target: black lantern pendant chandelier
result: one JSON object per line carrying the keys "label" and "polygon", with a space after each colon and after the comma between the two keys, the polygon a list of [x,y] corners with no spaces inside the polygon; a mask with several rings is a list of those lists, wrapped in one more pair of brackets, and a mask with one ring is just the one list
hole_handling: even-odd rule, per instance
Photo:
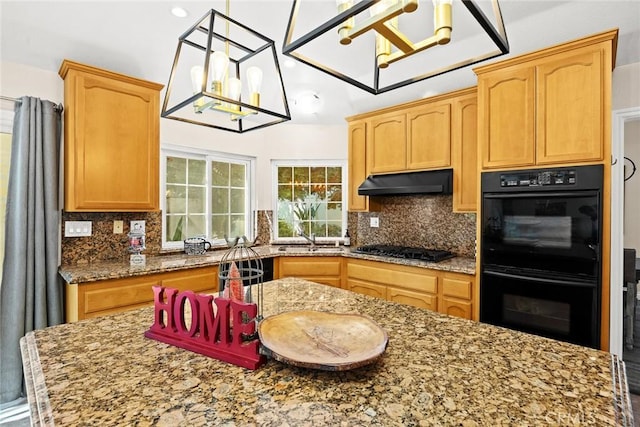
{"label": "black lantern pendant chandelier", "polygon": [[[379,94],[508,53],[509,48],[498,0],[484,0],[484,4],[492,7],[491,20],[474,0],[435,0],[424,2],[413,0],[338,0],[334,3],[294,0],[283,47],[283,53],[373,94]],[[432,21],[433,31],[429,32]]]}
{"label": "black lantern pendant chandelier", "polygon": [[226,16],[212,9],[180,36],[160,116],[189,123],[240,133],[280,123],[291,119],[283,82],[276,54],[274,41],[229,18],[229,0],[227,0]]}

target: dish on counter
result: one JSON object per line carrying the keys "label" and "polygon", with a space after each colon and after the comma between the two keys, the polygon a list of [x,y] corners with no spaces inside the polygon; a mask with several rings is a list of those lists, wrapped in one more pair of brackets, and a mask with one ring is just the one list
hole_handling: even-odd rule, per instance
{"label": "dish on counter", "polygon": [[379,359],[386,349],[388,342],[387,333],[371,318],[357,314],[345,314],[304,310],[287,312],[265,318],[258,326],[259,337],[266,354],[278,361],[295,366],[332,371],[341,371],[353,369],[373,363]]}

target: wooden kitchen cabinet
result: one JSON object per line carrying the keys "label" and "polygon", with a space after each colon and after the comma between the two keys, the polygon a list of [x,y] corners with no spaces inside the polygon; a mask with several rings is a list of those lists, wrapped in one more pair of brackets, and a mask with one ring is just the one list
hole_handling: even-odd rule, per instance
{"label": "wooden kitchen cabinet", "polygon": [[159,95],[162,85],[74,62],[65,59],[60,67],[59,74],[64,80],[64,210],[70,211],[154,211],[159,209]]}
{"label": "wooden kitchen cabinet", "polygon": [[419,267],[409,266],[373,261],[346,258],[346,271],[345,288],[351,291],[384,299],[395,302],[436,311],[454,316],[473,319],[474,293],[474,275],[433,270]]}
{"label": "wooden kitchen cabinet", "polygon": [[443,272],[441,278],[442,285],[439,311],[449,315],[471,319],[473,318],[472,303],[474,282],[475,282],[474,276],[449,272]]}
{"label": "wooden kitchen cabinet", "polygon": [[585,163],[603,161],[610,128],[611,75],[614,63],[613,52],[617,37],[617,30],[613,30],[496,63],[474,69],[478,77],[478,111],[479,143],[483,169],[522,167],[538,165]]}
{"label": "wooden kitchen cabinet", "polygon": [[436,295],[427,294],[422,292],[411,291],[390,286],[387,286],[387,300],[399,303],[427,309],[434,311],[438,311],[438,307],[437,303],[438,299]]}
{"label": "wooden kitchen cabinet", "polygon": [[603,91],[604,75],[607,71],[607,66],[604,62],[606,46],[590,46],[574,51],[572,55],[558,54],[550,57],[548,61],[536,66],[536,110],[538,118],[536,125],[536,159],[538,164],[599,161],[603,159],[604,123],[605,106],[603,100]]}
{"label": "wooden kitchen cabinet", "polygon": [[71,322],[153,305],[154,296],[152,286],[158,285],[173,288],[181,291],[191,290],[197,293],[209,293],[218,292],[218,266],[213,266],[130,277],[119,279],[110,279],[93,282],[66,285],[66,321]]}
{"label": "wooden kitchen cabinet", "polygon": [[407,160],[406,169],[413,170],[436,168],[445,168],[451,166],[451,106],[449,101],[432,103],[409,109],[406,113],[407,127]]}
{"label": "wooden kitchen cabinet", "polygon": [[478,180],[477,155],[477,93],[476,88],[471,88],[457,97],[452,102],[452,134],[451,138],[453,175],[453,212],[475,212],[477,208]]}
{"label": "wooden kitchen cabinet", "polygon": [[364,181],[367,177],[366,156],[366,121],[349,122],[348,149],[348,210],[353,212],[362,211],[368,211],[369,207],[369,196],[358,196],[358,188]]}
{"label": "wooden kitchen cabinet", "polygon": [[368,175],[435,169],[453,168],[454,180],[454,212],[474,212],[476,208],[477,180],[477,87],[472,87],[347,118],[349,125],[349,211],[371,211],[379,209],[379,203],[373,203],[374,198],[358,196],[357,189]]}
{"label": "wooden kitchen cabinet", "polygon": [[366,151],[368,172],[372,174],[402,171],[406,169],[407,150],[406,143],[407,136],[406,125],[406,116],[404,112],[393,112],[371,118],[368,122]]}
{"label": "wooden kitchen cabinet", "polygon": [[386,299],[387,289],[385,285],[378,284],[367,281],[358,280],[354,279],[349,279],[347,286],[347,289],[354,292],[382,299]]}
{"label": "wooden kitchen cabinet", "polygon": [[294,277],[341,288],[342,269],[343,257],[321,256],[282,256],[276,258],[277,268],[277,278]]}
{"label": "wooden kitchen cabinet", "polygon": [[518,69],[520,68],[500,70],[488,75],[478,75],[478,93],[479,111],[478,116],[479,138],[482,156],[482,162],[483,168],[496,168],[535,165],[535,74],[533,68]]}

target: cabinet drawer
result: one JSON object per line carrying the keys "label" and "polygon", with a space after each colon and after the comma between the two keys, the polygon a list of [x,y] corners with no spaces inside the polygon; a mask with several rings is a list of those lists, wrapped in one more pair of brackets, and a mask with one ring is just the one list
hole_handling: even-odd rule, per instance
{"label": "cabinet drawer", "polygon": [[194,274],[185,275],[177,277],[162,279],[161,284],[162,286],[177,289],[180,291],[189,290],[199,293],[209,292],[213,291],[217,292],[219,289],[219,280],[217,276],[217,271],[208,271]]}
{"label": "cabinet drawer", "polygon": [[111,279],[81,284],[67,284],[66,309],[67,322],[75,321],[152,305],[154,298],[152,287],[159,285],[174,288],[180,291],[191,290],[198,293],[210,293],[218,291],[217,266],[161,273],[119,279]]}
{"label": "cabinet drawer", "polygon": [[153,301],[153,295],[152,286],[159,285],[160,280],[156,277],[142,277],[133,279],[117,280],[110,280],[100,284],[96,284],[80,285],[85,287],[83,302],[84,306],[82,312],[86,314],[100,311],[111,310],[118,308],[149,303]]}
{"label": "cabinet drawer", "polygon": [[413,306],[421,308],[425,308],[430,310],[437,311],[437,295],[429,295],[412,291],[390,287],[387,290],[387,299],[394,302]]}
{"label": "cabinet drawer", "polygon": [[446,276],[442,278],[443,295],[463,299],[470,300],[472,295],[472,283],[470,279],[456,278],[446,277]]}
{"label": "cabinet drawer", "polygon": [[378,264],[374,262],[353,261],[348,263],[347,274],[349,278],[361,279],[413,290],[430,293],[437,293],[437,275],[429,270],[418,268],[405,267],[391,264]]}
{"label": "cabinet drawer", "polygon": [[341,268],[342,258],[338,257],[281,257],[279,260],[279,277],[288,277],[293,276],[300,277],[304,276],[308,277],[313,276],[340,276],[341,272]]}

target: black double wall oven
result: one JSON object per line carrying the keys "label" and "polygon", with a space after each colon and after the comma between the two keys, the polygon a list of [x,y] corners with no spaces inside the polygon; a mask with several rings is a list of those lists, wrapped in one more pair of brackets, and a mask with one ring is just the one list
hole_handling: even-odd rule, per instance
{"label": "black double wall oven", "polygon": [[602,215],[602,197],[603,169],[601,165],[560,168],[492,172],[482,173],[480,312],[480,321],[599,349],[600,331],[600,319]]}

